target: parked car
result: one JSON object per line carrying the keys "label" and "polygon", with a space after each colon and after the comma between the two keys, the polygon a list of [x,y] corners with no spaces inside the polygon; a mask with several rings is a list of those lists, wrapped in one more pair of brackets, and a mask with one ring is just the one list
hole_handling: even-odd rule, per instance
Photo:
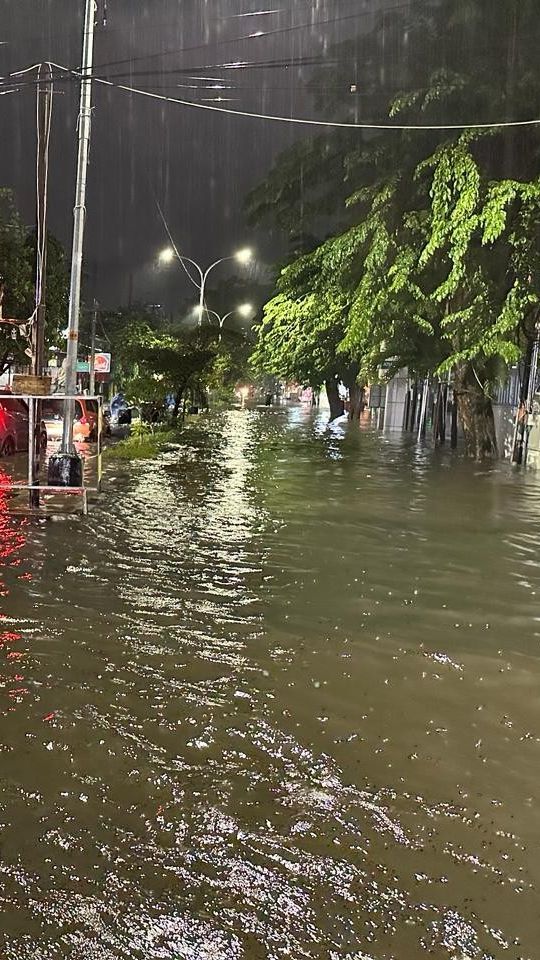
{"label": "parked car", "polygon": [[[96,442],[98,435],[98,401],[82,397],[75,400],[75,415],[73,427],[73,437],[76,442]],[[64,400],[51,397],[43,400],[43,417],[47,434],[49,440],[61,440],[63,431],[64,407]]]}
{"label": "parked car", "polygon": [[[4,393],[0,395],[0,456],[9,456],[19,452],[28,450],[29,415],[27,402],[23,398]],[[45,448],[47,444],[47,433],[45,423],[41,419],[40,426],[40,439],[41,447]]]}

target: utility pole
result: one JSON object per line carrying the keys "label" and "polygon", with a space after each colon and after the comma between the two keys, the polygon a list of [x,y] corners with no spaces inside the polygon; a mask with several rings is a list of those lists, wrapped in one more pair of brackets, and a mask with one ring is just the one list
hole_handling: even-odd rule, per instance
{"label": "utility pole", "polygon": [[97,300],[94,299],[91,327],[91,349],[89,365],[89,388],[90,396],[95,396],[95,365],[96,343],[96,333],[97,321],[98,305]]}
{"label": "utility pole", "polygon": [[[87,173],[91,132],[92,90],[92,77],[96,8],[96,0],[85,0],[85,15],[80,97],[80,109],[78,123],[78,155],[70,288],[66,368],[66,396],[72,396],[76,393],[77,373],[77,364],[83,247],[85,222]],[[49,461],[49,484],[61,486],[82,486],[82,462],[73,445],[73,425],[75,409],[75,403],[73,399],[65,401],[63,435],[60,453]]]}
{"label": "utility pole", "polygon": [[[44,374],[45,360],[46,290],[47,264],[47,227],[49,146],[52,120],[52,103],[53,87],[52,70],[50,64],[41,64],[38,71],[37,102],[38,135],[37,144],[37,185],[36,208],[36,261],[35,310],[31,333],[32,374],[38,378]],[[30,420],[34,427],[29,449],[29,479],[32,487],[38,486],[39,480],[41,449],[41,405],[39,401],[29,400],[32,410],[29,410]],[[30,493],[30,507],[39,508],[40,495],[38,490],[32,489]]]}
{"label": "utility pole", "polygon": [[[43,64],[39,67],[37,93],[37,110],[39,127],[37,157],[37,186],[36,249],[37,253],[35,303],[36,314],[32,332],[32,373],[36,376],[41,376],[45,365],[44,349],[45,337],[46,303],[47,245],[48,167],[48,160],[52,103],[52,72],[49,64]],[[46,69],[49,75],[43,80],[42,75]]]}

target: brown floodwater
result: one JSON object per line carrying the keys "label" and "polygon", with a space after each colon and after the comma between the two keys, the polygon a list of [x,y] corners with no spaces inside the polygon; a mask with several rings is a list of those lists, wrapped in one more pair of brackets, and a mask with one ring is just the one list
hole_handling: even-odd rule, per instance
{"label": "brown floodwater", "polygon": [[354,427],[327,428],[322,417],[298,410],[235,411],[213,416],[186,433],[181,447],[155,462],[109,467],[105,492],[89,517],[27,524],[0,504],[1,569],[0,956],[6,960],[276,960],[304,958],[331,960],[536,960],[540,955],[540,604],[540,481],[504,466],[478,467],[450,454]]}

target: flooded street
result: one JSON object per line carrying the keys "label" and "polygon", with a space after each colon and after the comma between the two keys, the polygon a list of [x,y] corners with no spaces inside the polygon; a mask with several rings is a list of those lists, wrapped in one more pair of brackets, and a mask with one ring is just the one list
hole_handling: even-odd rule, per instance
{"label": "flooded street", "polygon": [[2,501],[2,761],[0,771],[2,957],[6,960],[267,960],[314,958],[329,960],[535,960],[539,954],[540,608],[540,482],[503,464],[480,468],[444,452],[417,448],[407,439],[335,425],[301,408],[216,414],[186,432],[181,448],[154,462],[109,467],[104,494],[89,516],[31,525],[9,517]]}

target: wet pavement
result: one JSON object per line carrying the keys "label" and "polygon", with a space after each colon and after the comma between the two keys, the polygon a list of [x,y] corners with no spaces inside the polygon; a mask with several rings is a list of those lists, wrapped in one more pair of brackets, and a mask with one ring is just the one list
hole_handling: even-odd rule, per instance
{"label": "wet pavement", "polygon": [[109,467],[105,493],[88,518],[32,523],[11,517],[0,496],[1,560],[0,708],[3,712],[0,777],[2,958],[24,960],[143,958],[150,960],[240,960],[318,958],[329,960],[519,960],[537,960],[540,937],[539,879],[540,646],[539,609],[540,482],[500,464],[486,468],[354,426],[327,428],[323,418],[300,409],[231,412],[208,418],[187,432],[181,448],[154,462]]}

